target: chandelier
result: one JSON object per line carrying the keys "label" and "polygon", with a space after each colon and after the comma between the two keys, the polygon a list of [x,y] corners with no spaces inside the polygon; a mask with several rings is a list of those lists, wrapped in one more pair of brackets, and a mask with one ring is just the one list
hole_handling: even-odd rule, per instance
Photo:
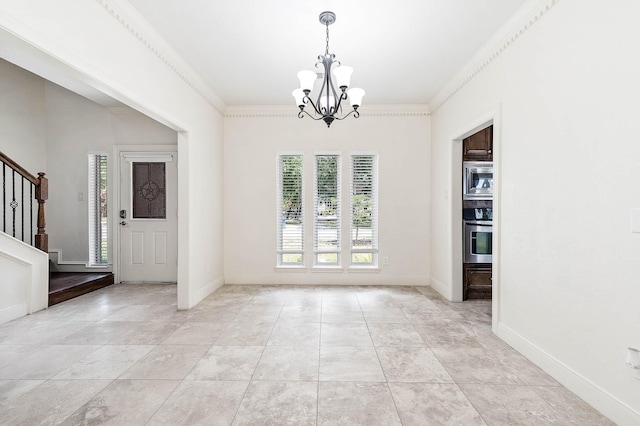
{"label": "chandelier", "polygon": [[[333,12],[325,11],[319,15],[319,22],[326,26],[326,49],[324,55],[319,55],[315,67],[317,71],[306,70],[300,71],[297,75],[300,81],[300,88],[295,89],[292,93],[299,108],[298,117],[303,118],[305,114],[315,120],[323,120],[329,127],[334,120],[342,120],[351,115],[359,117],[358,109],[366,92],[360,88],[354,88],[348,89],[353,68],[348,66],[342,65],[335,59],[335,55],[329,53],[329,26],[335,22],[336,16]],[[313,88],[315,81],[322,77],[322,85],[315,102],[309,96]],[[345,115],[342,109],[342,102],[349,98],[352,110]],[[305,110],[307,103],[313,107],[313,115]],[[332,72],[335,79],[335,84],[331,76]]]}

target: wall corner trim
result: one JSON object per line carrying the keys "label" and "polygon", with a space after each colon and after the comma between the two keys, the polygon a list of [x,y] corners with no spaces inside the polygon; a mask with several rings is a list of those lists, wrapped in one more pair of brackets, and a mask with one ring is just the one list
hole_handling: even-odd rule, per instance
{"label": "wall corner trim", "polygon": [[432,112],[436,111],[453,97],[505,51],[548,12],[552,8],[561,0],[532,0],[524,5],[478,52],[457,74],[453,76],[430,101],[429,105]]}

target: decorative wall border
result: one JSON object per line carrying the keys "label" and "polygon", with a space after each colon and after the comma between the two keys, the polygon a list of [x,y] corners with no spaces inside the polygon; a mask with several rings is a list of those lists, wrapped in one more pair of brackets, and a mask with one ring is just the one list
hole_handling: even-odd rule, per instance
{"label": "decorative wall border", "polygon": [[[285,106],[232,106],[227,108],[224,115],[226,118],[292,118],[297,117],[298,109],[294,106],[289,107]],[[368,105],[364,106],[359,109],[361,116],[365,117],[370,116],[431,116],[427,105],[416,104],[418,105]]]}
{"label": "decorative wall border", "polygon": [[230,106],[225,110],[224,117],[227,118],[289,118],[297,116],[297,111],[294,107],[290,108],[275,106],[254,107],[250,106]]}
{"label": "decorative wall border", "polygon": [[[104,9],[170,69],[186,84],[223,115],[226,106],[222,100],[197,74],[185,61],[181,60],[179,55],[144,19],[132,6],[123,4],[117,0],[96,0]],[[114,7],[114,2],[118,4]]]}
{"label": "decorative wall border", "polygon": [[432,112],[436,111],[453,97],[505,51],[519,38],[546,14],[551,8],[557,4],[560,0],[544,0],[540,1],[533,1],[521,9],[514,18],[499,31],[486,45],[456,76],[452,78],[436,96],[428,103]]}

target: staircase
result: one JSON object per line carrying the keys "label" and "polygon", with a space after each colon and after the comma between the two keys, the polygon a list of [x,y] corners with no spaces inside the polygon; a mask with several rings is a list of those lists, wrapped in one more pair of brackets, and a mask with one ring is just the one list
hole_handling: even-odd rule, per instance
{"label": "staircase", "polygon": [[[2,182],[2,192],[0,200],[0,231],[6,235],[9,240],[4,240],[3,247],[8,246],[9,242],[18,240],[35,248],[48,255],[48,236],[45,229],[45,203],[48,197],[48,181],[43,172],[35,176],[5,154],[0,151],[0,178]],[[48,301],[49,306],[71,299],[114,283],[113,273],[73,273],[49,272]],[[43,290],[46,283],[46,264],[41,261],[37,271],[42,280],[38,287],[42,293],[34,296],[42,302],[18,301],[6,301],[7,307],[0,300],[0,312],[13,309],[15,313],[5,318],[0,316],[0,323],[34,311],[30,308],[25,310],[22,306],[37,306],[35,310],[45,308],[46,294]],[[0,247],[0,254],[4,253],[6,259],[13,259],[11,263],[3,264],[5,275],[13,278],[6,284],[12,286],[24,286],[26,295],[34,290],[25,290],[34,286],[30,280],[28,274],[21,276],[20,272],[25,262],[22,258]]]}
{"label": "staircase", "polygon": [[114,284],[114,274],[109,272],[103,273],[81,273],[59,272],[51,272],[49,282],[49,294],[48,305],[51,306],[88,293],[107,286]]}
{"label": "staircase", "polygon": [[42,172],[36,177],[0,151],[0,178],[2,182],[0,201],[0,292],[0,324],[10,321],[46,308],[48,300],[48,237],[45,230],[44,204],[48,197],[48,181]]}

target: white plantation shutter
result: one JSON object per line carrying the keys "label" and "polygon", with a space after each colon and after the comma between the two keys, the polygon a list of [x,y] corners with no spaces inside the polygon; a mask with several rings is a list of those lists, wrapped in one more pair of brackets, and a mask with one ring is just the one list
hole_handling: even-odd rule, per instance
{"label": "white plantation shutter", "polygon": [[350,221],[350,240],[351,264],[357,266],[377,266],[378,240],[378,204],[377,181],[377,155],[368,155],[351,155],[351,162]]}
{"label": "white plantation shutter", "polygon": [[302,155],[278,155],[278,198],[277,203],[278,207],[277,242],[278,266],[295,265],[303,266],[304,262],[304,232],[303,187],[302,182],[303,172]]}
{"label": "white plantation shutter", "polygon": [[88,173],[89,179],[88,194],[89,226],[89,265],[95,266],[108,264],[108,246],[106,190],[107,178],[107,158],[106,154],[89,154],[88,159]]}
{"label": "white plantation shutter", "polygon": [[316,155],[314,173],[314,265],[340,265],[340,244],[341,234],[340,230],[341,222],[340,196],[341,192],[340,187],[340,155]]}

